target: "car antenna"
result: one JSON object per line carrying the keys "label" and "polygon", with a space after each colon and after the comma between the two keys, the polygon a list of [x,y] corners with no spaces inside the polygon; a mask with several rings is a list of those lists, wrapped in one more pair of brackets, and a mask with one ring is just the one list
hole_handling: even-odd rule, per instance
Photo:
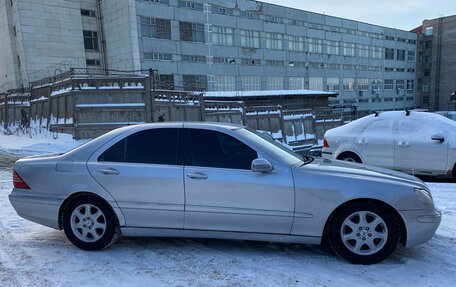
{"label": "car antenna", "polygon": [[410,112],[408,108],[406,108],[405,111],[406,112],[406,116],[409,116],[410,114]]}

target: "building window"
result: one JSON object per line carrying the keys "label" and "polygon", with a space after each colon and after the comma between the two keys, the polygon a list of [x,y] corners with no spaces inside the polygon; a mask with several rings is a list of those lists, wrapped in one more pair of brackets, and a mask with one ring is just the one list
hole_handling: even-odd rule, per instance
{"label": "building window", "polygon": [[424,76],[426,77],[430,77],[431,75],[431,69],[424,69]]}
{"label": "building window", "polygon": [[428,83],[424,83],[422,87],[422,91],[425,92],[429,92],[430,90],[430,84]]}
{"label": "building window", "polygon": [[260,32],[251,30],[240,30],[241,40],[241,45],[242,47],[251,48],[260,48]]}
{"label": "building window", "polygon": [[346,91],[354,91],[354,88],[355,82],[354,78],[343,78],[343,90]]}
{"label": "building window", "polygon": [[308,52],[313,53],[317,53],[321,54],[323,51],[323,41],[319,39],[308,39]]}
{"label": "building window", "polygon": [[340,90],[339,83],[339,78],[327,78],[327,82],[326,89],[328,91],[338,91]]}
{"label": "building window", "polygon": [[81,9],[81,15],[83,16],[92,17],[96,17],[96,12],[93,10]]}
{"label": "building window", "polygon": [[288,48],[290,51],[299,52],[304,52],[305,50],[305,44],[304,37],[300,36],[294,36],[292,35],[288,37]]}
{"label": "building window", "polygon": [[270,33],[266,32],[265,34],[266,42],[266,48],[268,49],[279,50],[283,50],[283,35],[279,33]]}
{"label": "building window", "polygon": [[354,57],[356,54],[356,45],[352,43],[342,43],[342,55],[345,56],[349,56]]}
{"label": "building window", "polygon": [[227,15],[233,15],[233,9],[215,5],[211,5],[211,12],[216,14]]}
{"label": "building window", "polygon": [[183,83],[184,89],[189,91],[194,90],[207,90],[207,76],[205,75],[183,75]]}
{"label": "building window", "polygon": [[428,36],[432,36],[433,34],[433,26],[427,26],[429,27],[425,27],[425,35]]}
{"label": "building window", "polygon": [[184,62],[193,62],[206,63],[206,56],[196,55],[181,55],[181,60]]}
{"label": "building window", "polygon": [[326,64],[326,68],[330,69],[334,69],[339,70],[340,68],[340,64],[336,64],[332,63],[330,64]]}
{"label": "building window", "polygon": [[335,41],[326,40],[324,42],[326,49],[326,53],[332,55],[339,55],[339,42]]}
{"label": "building window", "polygon": [[283,23],[283,18],[278,16],[266,15],[266,19],[265,20],[266,22],[279,23]]}
{"label": "building window", "polygon": [[276,60],[267,60],[266,63],[266,65],[271,66],[284,66],[284,61]]}
{"label": "building window", "polygon": [[407,56],[408,61],[415,62],[416,60],[416,52],[414,51],[408,51]]}
{"label": "building window", "polygon": [[214,81],[213,90],[216,91],[236,91],[235,76],[216,76],[214,77]]}
{"label": "building window", "polygon": [[184,41],[197,42],[205,42],[205,33],[204,24],[187,22],[179,22],[180,36],[180,40]]}
{"label": "building window", "polygon": [[384,89],[387,90],[393,90],[394,88],[394,80],[390,79],[386,79],[384,82]]}
{"label": "building window", "polygon": [[218,45],[225,45],[232,46],[234,42],[233,43],[234,35],[234,29],[232,28],[217,26],[212,26],[212,43]]}
{"label": "building window", "polygon": [[204,7],[202,3],[198,3],[189,1],[178,1],[179,8],[180,7],[196,10],[203,11],[203,7]]}
{"label": "building window", "polygon": [[261,90],[261,77],[259,76],[243,76],[242,79],[243,90],[246,91],[257,91]]}
{"label": "building window", "polygon": [[431,63],[431,56],[427,55],[425,56],[424,57],[424,63],[427,64]]}
{"label": "building window", "polygon": [[367,58],[369,58],[369,53],[370,47],[367,45],[362,45],[358,44],[357,51],[358,49],[358,54],[357,52],[358,57]]}
{"label": "building window", "polygon": [[397,58],[395,58],[399,61],[404,61],[405,59],[405,50],[399,50],[398,48],[397,53]]}
{"label": "building window", "polygon": [[351,64],[343,64],[342,68],[344,69],[342,70],[355,70],[356,68],[356,66]]}
{"label": "building window", "polygon": [[375,59],[382,59],[383,57],[383,48],[381,47],[371,47],[372,54],[372,58]]}
{"label": "building window", "polygon": [[385,48],[385,59],[388,60],[394,60],[394,49],[390,48]]}
{"label": "building window", "polygon": [[407,39],[401,38],[397,38],[398,43],[399,42],[406,43],[407,41]]}
{"label": "building window", "polygon": [[244,65],[261,65],[261,60],[259,59],[245,59],[245,58],[241,60],[241,63]]}
{"label": "building window", "polygon": [[405,88],[405,81],[403,80],[396,80],[396,90],[401,91],[399,90],[404,90]]}
{"label": "building window", "polygon": [[213,57],[213,63],[224,64],[236,64],[236,59],[232,58],[222,57]]}
{"label": "building window", "polygon": [[169,0],[142,0],[150,3],[165,4],[169,4]]}
{"label": "building window", "polygon": [[395,39],[395,37],[393,36],[387,36],[389,35],[385,36],[385,40],[394,41]]}
{"label": "building window", "polygon": [[156,18],[152,18],[140,16],[140,20],[141,34],[142,37],[150,38],[163,39],[171,39],[171,24],[170,20]]}
{"label": "building window", "polygon": [[372,82],[372,90],[375,91],[380,91],[381,89],[382,84],[382,80],[380,79],[373,79]]}
{"label": "building window", "polygon": [[322,91],[323,89],[323,78],[321,77],[310,77],[309,80],[309,89],[311,90]]}
{"label": "building window", "polygon": [[425,48],[428,49],[432,48],[432,41],[431,40],[429,41],[425,41]]}
{"label": "building window", "polygon": [[149,60],[170,61],[172,60],[172,54],[164,53],[144,52],[144,59]]}
{"label": "building window", "polygon": [[360,91],[365,91],[369,90],[369,80],[364,78],[361,78],[357,80],[357,90]]}
{"label": "building window", "polygon": [[84,30],[83,33],[84,41],[84,45],[86,50],[94,50],[98,51],[99,49],[98,39],[98,35],[96,31],[88,31]]}
{"label": "building window", "polygon": [[249,10],[251,11],[241,11],[241,16],[245,18],[254,19],[260,19],[260,13],[259,13],[255,11]]}
{"label": "building window", "polygon": [[304,90],[305,88],[305,81],[304,77],[289,77],[289,90]]}
{"label": "building window", "polygon": [[168,90],[174,90],[174,75],[159,75],[159,83],[157,83],[157,85],[159,89]]}
{"label": "building window", "polygon": [[284,78],[282,77],[267,77],[267,89],[270,90],[283,90],[284,88]]}
{"label": "building window", "polygon": [[413,91],[414,89],[415,84],[415,80],[407,80],[407,90],[409,91]]}
{"label": "building window", "polygon": [[86,59],[86,65],[89,66],[99,66],[101,65],[101,61],[97,59]]}

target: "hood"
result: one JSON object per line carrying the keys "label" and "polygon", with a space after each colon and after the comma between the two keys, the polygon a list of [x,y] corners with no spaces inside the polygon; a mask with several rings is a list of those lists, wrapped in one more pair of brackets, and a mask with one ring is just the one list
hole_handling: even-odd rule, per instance
{"label": "hood", "polygon": [[338,160],[334,160],[319,158],[315,158],[313,162],[302,167],[305,168],[309,168],[317,170],[321,170],[326,173],[339,174],[343,176],[357,176],[366,177],[373,180],[383,180],[399,182],[412,185],[426,187],[425,183],[421,180],[411,175],[404,173],[383,168],[376,167],[362,164],[343,161]]}

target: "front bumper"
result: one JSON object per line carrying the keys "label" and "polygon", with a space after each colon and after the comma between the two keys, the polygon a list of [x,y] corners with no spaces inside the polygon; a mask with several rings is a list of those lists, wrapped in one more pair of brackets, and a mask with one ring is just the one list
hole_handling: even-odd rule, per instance
{"label": "front bumper", "polygon": [[56,229],[60,229],[58,219],[60,206],[62,202],[61,198],[54,197],[50,194],[41,194],[33,192],[33,194],[30,190],[14,189],[9,195],[9,201],[19,216],[36,223]]}
{"label": "front bumper", "polygon": [[407,238],[405,246],[408,248],[428,241],[435,235],[436,231],[439,226],[441,222],[442,214],[439,210],[433,208],[417,211],[399,211],[405,223],[407,231]]}

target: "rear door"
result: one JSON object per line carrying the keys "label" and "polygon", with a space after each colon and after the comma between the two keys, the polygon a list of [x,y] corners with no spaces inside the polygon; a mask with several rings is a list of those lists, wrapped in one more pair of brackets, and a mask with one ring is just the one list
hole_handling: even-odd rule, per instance
{"label": "rear door", "polygon": [[125,218],[127,226],[134,227],[177,228],[182,229],[184,222],[184,199],[183,166],[179,159],[178,148],[179,135],[182,129],[177,128],[156,128],[137,132],[121,140],[102,153],[95,153],[88,163],[89,170],[92,175],[113,197],[117,202]]}
{"label": "rear door", "polygon": [[355,143],[362,154],[364,160],[363,164],[373,165],[393,169],[394,167],[394,155],[395,149],[394,145],[395,141],[393,131],[395,127],[393,119],[381,114],[377,117],[372,118],[370,123],[365,126],[365,127],[358,135],[355,139]]}
{"label": "rear door", "polygon": [[271,173],[256,173],[251,171],[251,162],[259,156],[256,151],[232,135],[218,131],[193,128],[187,128],[186,133],[186,163],[184,174],[186,198],[185,229],[266,233],[289,234],[292,226],[294,209],[294,189],[291,171],[288,166],[277,166]]}

